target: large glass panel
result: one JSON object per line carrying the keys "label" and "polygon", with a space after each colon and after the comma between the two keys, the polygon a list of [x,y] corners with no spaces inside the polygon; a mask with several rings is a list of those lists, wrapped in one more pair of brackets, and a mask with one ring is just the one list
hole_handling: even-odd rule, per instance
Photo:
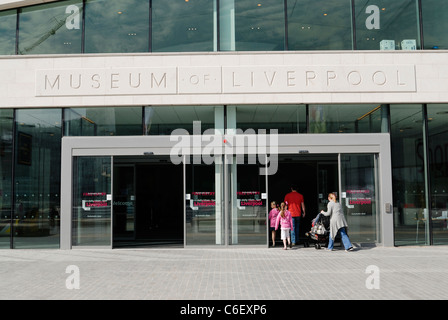
{"label": "large glass panel", "polygon": [[258,129],[266,129],[268,133],[270,129],[277,129],[279,134],[294,133],[306,133],[306,105],[250,105],[242,106],[236,106],[236,128],[246,131],[248,129],[253,129],[257,132]]}
{"label": "large glass panel", "polygon": [[102,107],[98,108],[76,108],[64,109],[64,114],[65,136],[107,136],[138,135],[142,135],[143,131],[142,126],[142,107]]}
{"label": "large glass panel", "polygon": [[288,38],[288,50],[348,50],[352,49],[352,35],[351,0],[287,0]]}
{"label": "large glass panel", "polygon": [[114,163],[113,186],[113,241],[114,247],[118,246],[122,243],[128,244],[128,242],[136,239],[135,230],[136,232],[136,208],[135,204],[136,200],[135,179],[135,164],[118,164]]}
{"label": "large glass panel", "polygon": [[233,164],[230,165],[231,169],[231,188],[232,210],[230,222],[230,239],[229,243],[233,245],[244,245],[267,244],[267,211],[266,176],[260,174],[260,164],[254,164],[257,160],[257,155],[249,155],[241,158],[244,162],[237,161],[237,156],[233,160]]}
{"label": "large glass panel", "polygon": [[71,0],[69,1],[60,1],[52,3],[28,7],[21,9],[19,16],[19,38],[18,43],[19,45],[18,54],[56,54],[81,53],[82,22],[82,1],[78,0]]}
{"label": "large glass panel", "polygon": [[62,113],[61,109],[18,109],[16,113],[16,121],[15,146],[16,146],[14,179],[15,193],[14,232],[14,248],[59,248],[60,222],[59,216],[60,208],[61,163]]}
{"label": "large glass panel", "polygon": [[13,150],[12,146],[13,130],[13,109],[0,109],[0,187],[0,248],[10,248],[10,242],[12,229],[11,222],[12,224],[11,215],[13,202],[12,191],[12,162],[13,156],[12,152]]}
{"label": "large glass panel", "polygon": [[285,46],[285,24],[284,1],[272,0],[259,1],[247,0],[226,0],[220,2],[220,50],[225,51],[265,51],[284,50]]}
{"label": "large glass panel", "polygon": [[384,131],[385,124],[387,123],[387,116],[386,107],[381,105],[309,105],[309,119],[310,133],[378,133]]}
{"label": "large glass panel", "polygon": [[348,233],[352,242],[367,243],[374,243],[378,241],[377,232],[378,219],[377,210],[377,174],[376,155],[372,154],[341,154],[341,196],[340,200],[347,218],[348,228]]}
{"label": "large glass panel", "polygon": [[[174,129],[184,129],[190,134],[196,133],[196,129],[201,133],[208,129],[215,128],[215,120],[217,124],[216,128],[223,128],[223,123],[220,127],[217,119],[224,118],[223,107],[197,106],[153,106],[149,107],[145,107],[145,121],[145,135],[170,135]],[[194,123],[194,122],[196,122],[196,128]]]}
{"label": "large glass panel", "polygon": [[152,0],[152,51],[163,52],[184,52],[207,51],[216,51],[216,25],[215,21],[216,1],[210,0],[177,0],[173,1],[159,0]]}
{"label": "large glass panel", "polygon": [[429,151],[430,184],[431,196],[432,212],[433,244],[448,244],[448,230],[447,228],[448,214],[448,130],[447,126],[448,122],[448,104],[442,104],[440,105],[428,105],[427,109],[428,115],[428,133],[429,137],[428,141]]}
{"label": "large glass panel", "polygon": [[339,185],[338,184],[339,179],[338,176],[338,165],[336,159],[332,161],[329,158],[328,160],[319,162],[318,165],[318,181],[317,185],[318,193],[318,199],[317,210],[314,211],[320,213],[322,210],[327,211],[328,199],[328,194],[333,193],[338,194]]}
{"label": "large glass panel", "polygon": [[414,245],[429,244],[429,227],[427,223],[427,202],[425,194],[425,178],[424,161],[425,157],[423,135],[423,117],[421,105],[391,105],[390,109],[391,119],[391,132],[393,195],[394,207],[395,245]]}
{"label": "large glass panel", "polygon": [[74,179],[73,192],[72,241],[72,246],[111,246],[111,157],[75,157],[73,166],[74,170],[73,175]]}
{"label": "large glass panel", "polygon": [[148,52],[149,48],[149,0],[87,0],[85,3],[85,53],[109,53],[116,52],[120,53],[137,52]]}
{"label": "large glass panel", "polygon": [[214,163],[209,165],[202,163],[195,164],[193,159],[186,166],[186,193],[185,197],[186,205],[186,245],[224,245],[224,230],[225,222],[223,213],[224,203],[223,195],[222,170],[222,162],[220,157],[216,157]]}
{"label": "large glass panel", "polygon": [[448,2],[443,0],[423,0],[422,3],[423,36],[424,45],[424,49],[448,49]]}
{"label": "large glass panel", "polygon": [[7,11],[0,12],[0,44],[1,42],[0,51],[0,55],[14,55],[16,47],[16,36],[17,14],[17,10],[9,10]]}
{"label": "large glass panel", "polygon": [[159,245],[182,246],[184,242],[184,197],[183,166],[171,163],[170,156],[150,155],[135,157],[114,157],[113,184],[113,247]]}
{"label": "large glass panel", "polygon": [[355,0],[356,38],[356,48],[359,50],[415,50],[420,48],[420,43],[417,0]]}

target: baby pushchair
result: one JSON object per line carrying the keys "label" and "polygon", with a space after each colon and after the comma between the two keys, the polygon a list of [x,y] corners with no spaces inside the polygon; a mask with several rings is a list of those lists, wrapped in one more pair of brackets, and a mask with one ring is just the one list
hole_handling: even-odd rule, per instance
{"label": "baby pushchair", "polygon": [[315,249],[321,249],[322,246],[327,246],[329,238],[329,233],[330,217],[327,217],[320,213],[316,217],[312,222],[312,226],[310,231],[306,234],[314,243]]}

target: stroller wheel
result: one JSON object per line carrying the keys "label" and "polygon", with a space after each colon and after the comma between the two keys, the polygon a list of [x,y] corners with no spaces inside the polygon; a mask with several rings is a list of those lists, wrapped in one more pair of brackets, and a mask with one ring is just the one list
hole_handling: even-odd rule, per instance
{"label": "stroller wheel", "polygon": [[315,244],[315,249],[318,249],[316,250],[320,249],[321,249],[321,248],[320,244],[316,243],[318,244]]}

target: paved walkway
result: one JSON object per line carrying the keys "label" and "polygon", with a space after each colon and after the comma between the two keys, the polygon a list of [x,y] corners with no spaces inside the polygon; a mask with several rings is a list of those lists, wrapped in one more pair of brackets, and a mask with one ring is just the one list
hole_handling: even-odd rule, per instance
{"label": "paved walkway", "polygon": [[448,246],[428,247],[364,248],[348,253],[338,248],[332,252],[300,247],[285,251],[280,248],[245,248],[129,249],[104,250],[100,249],[68,250],[0,250],[0,299],[60,299],[83,300],[87,299],[152,300],[240,300],[355,299],[400,300],[407,299],[448,299]]}

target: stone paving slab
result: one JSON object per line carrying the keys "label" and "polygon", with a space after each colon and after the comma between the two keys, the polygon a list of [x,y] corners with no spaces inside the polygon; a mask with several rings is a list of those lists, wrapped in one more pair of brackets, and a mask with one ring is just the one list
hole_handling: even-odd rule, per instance
{"label": "stone paving slab", "polygon": [[448,298],[448,246],[434,246],[432,247],[360,248],[353,252],[346,252],[340,249],[331,252],[310,248],[296,247],[286,251],[279,248],[187,248],[113,249],[39,250],[0,250],[0,299],[5,300],[166,300],[370,300],[444,300]]}

